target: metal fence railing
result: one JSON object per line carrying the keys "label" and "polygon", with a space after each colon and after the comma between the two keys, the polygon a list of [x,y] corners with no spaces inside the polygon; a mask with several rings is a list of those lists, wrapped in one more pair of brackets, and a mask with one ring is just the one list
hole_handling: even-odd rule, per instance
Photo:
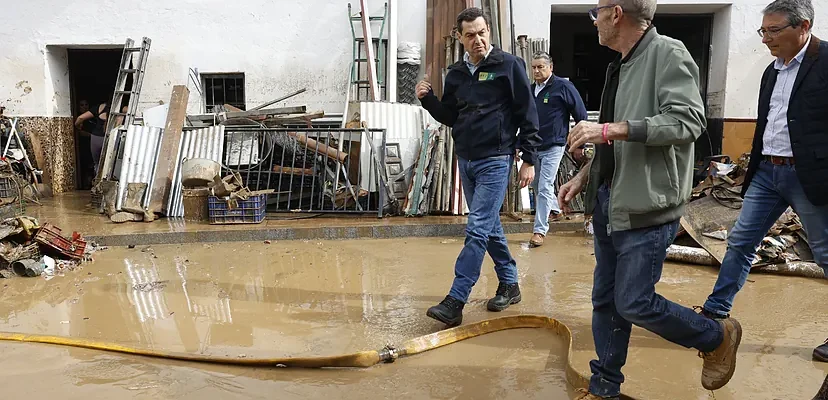
{"label": "metal fence railing", "polygon": [[268,210],[278,212],[372,213],[383,216],[388,202],[387,172],[385,166],[386,131],[382,129],[289,128],[266,128],[251,126],[228,126],[225,131],[223,163],[227,168],[239,172],[246,186],[253,190],[265,190],[272,189],[276,192],[268,196]]}

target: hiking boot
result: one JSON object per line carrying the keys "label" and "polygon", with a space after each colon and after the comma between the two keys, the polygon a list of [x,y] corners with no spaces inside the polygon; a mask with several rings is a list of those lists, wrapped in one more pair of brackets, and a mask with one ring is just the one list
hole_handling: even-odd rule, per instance
{"label": "hiking boot", "polygon": [[532,248],[538,247],[542,246],[544,241],[544,237],[542,234],[536,233],[535,232],[529,242],[529,246]]}
{"label": "hiking boot", "polygon": [[828,362],[828,339],[826,339],[825,343],[817,347],[813,352],[813,360],[818,361],[824,362]]}
{"label": "hiking boot", "polygon": [[576,400],[619,400],[619,396],[611,397],[600,397],[596,395],[589,393],[588,390],[584,389],[578,389],[578,392],[583,393],[577,397],[576,396]]}
{"label": "hiking boot", "polygon": [[511,284],[501,283],[498,286],[495,296],[487,302],[487,309],[490,311],[502,311],[509,307],[510,305],[519,303],[521,300],[521,295],[519,287],[517,283]]}
{"label": "hiking boot", "polygon": [[723,334],[723,339],[721,344],[714,351],[707,353],[700,353],[700,357],[704,359],[701,381],[704,388],[708,390],[716,390],[726,385],[732,377],[735,371],[737,351],[742,337],[742,329],[738,321],[732,318],[715,320],[722,326]]}
{"label": "hiking boot", "polygon": [[444,323],[450,327],[456,326],[462,324],[462,311],[464,307],[464,303],[450,296],[446,296],[444,300],[439,303],[439,304],[428,309],[426,315],[432,318]]}

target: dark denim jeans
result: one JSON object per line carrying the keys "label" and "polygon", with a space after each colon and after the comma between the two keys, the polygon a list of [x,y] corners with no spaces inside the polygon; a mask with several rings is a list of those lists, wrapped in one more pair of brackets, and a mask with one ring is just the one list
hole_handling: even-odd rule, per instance
{"label": "dark denim jeans", "polygon": [[736,295],[746,282],[757,247],[780,216],[790,206],[799,215],[815,260],[825,271],[828,277],[828,206],[815,206],[807,199],[796,174],[795,166],[787,165],[775,165],[762,160],[746,193],[740,214],[734,227],[728,236],[728,249],[721,265],[717,281],[712,292],[704,306],[706,311],[723,316],[730,313]]}
{"label": "dark denim jeans", "polygon": [[469,211],[466,233],[465,244],[457,259],[455,267],[455,278],[449,294],[460,301],[467,302],[473,286],[479,278],[484,257],[487,251],[494,262],[499,281],[503,283],[517,283],[517,270],[516,263],[510,253],[500,219],[500,210],[504,202],[513,156],[499,156],[479,160],[469,161],[458,157],[458,167]]}
{"label": "dark denim jeans", "polygon": [[676,344],[706,352],[716,349],[722,341],[723,333],[719,323],[695,312],[691,309],[671,302],[655,292],[655,285],[660,279],[667,249],[674,239],[679,225],[678,221],[652,227],[607,233],[610,189],[605,184],[598,191],[598,201],[593,217],[596,264],[592,294],[593,308],[592,330],[598,359],[590,362],[592,374],[589,389],[591,393],[603,397],[618,396],[624,379],[621,369],[625,366],[632,324],[642,327]]}

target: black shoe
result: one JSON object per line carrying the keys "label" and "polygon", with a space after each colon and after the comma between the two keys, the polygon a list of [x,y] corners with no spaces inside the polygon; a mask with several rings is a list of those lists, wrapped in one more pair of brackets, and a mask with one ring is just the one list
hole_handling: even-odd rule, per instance
{"label": "black shoe", "polygon": [[813,360],[824,362],[828,362],[828,339],[826,339],[825,343],[819,346],[814,350],[813,355]]}
{"label": "black shoe", "polygon": [[464,307],[464,303],[450,296],[446,296],[444,300],[439,304],[428,309],[426,315],[432,318],[444,323],[450,327],[459,326],[462,322],[462,311]]}
{"label": "black shoe", "polygon": [[721,315],[710,312],[706,310],[703,307],[695,306],[694,305],[693,309],[698,312],[702,315],[710,319],[717,320],[721,320],[730,318],[729,314],[725,315]]}
{"label": "black shoe", "polygon": [[487,309],[490,311],[502,311],[508,308],[510,305],[519,303],[521,300],[521,295],[518,283],[511,284],[499,283],[495,296],[487,302]]}

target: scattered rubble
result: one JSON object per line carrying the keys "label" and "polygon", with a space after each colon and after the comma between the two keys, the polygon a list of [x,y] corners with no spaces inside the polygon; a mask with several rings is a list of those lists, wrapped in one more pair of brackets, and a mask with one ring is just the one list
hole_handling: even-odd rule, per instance
{"label": "scattered rubble", "polygon": [[[711,161],[706,178],[694,188],[692,197],[681,223],[682,228],[700,247],[690,247],[673,244],[668,250],[667,260],[704,265],[720,265],[727,250],[727,238],[737,220],[742,204],[741,191],[750,155],[745,154],[735,163],[724,163]],[[798,215],[789,207],[769,231],[758,248],[751,267],[755,270],[773,273],[804,276],[823,276],[822,270],[813,262],[813,256],[807,243],[807,238]]]}
{"label": "scattered rubble", "polygon": [[41,226],[35,217],[21,216],[0,221],[0,276],[7,279],[13,275],[31,277],[43,275],[47,280],[55,276],[80,268],[82,264],[93,261],[92,256],[95,252],[102,249],[93,243],[89,243],[78,232],[73,232],[71,238],[64,237],[60,229],[51,224],[46,223]]}

